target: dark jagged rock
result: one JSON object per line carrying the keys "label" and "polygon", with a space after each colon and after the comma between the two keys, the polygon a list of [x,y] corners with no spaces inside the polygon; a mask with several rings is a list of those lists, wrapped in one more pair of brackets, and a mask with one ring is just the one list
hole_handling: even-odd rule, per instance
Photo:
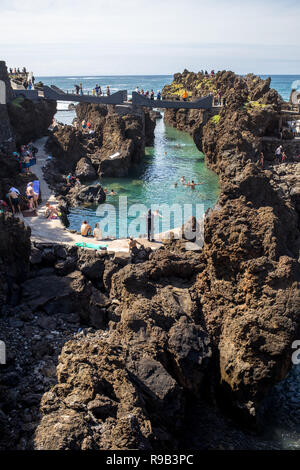
{"label": "dark jagged rock", "polygon": [[81,158],[78,162],[76,166],[75,172],[75,176],[79,178],[81,182],[86,181],[91,181],[96,180],[97,176],[97,174],[94,167],[91,162],[90,159],[86,158]]}
{"label": "dark jagged rock", "polygon": [[[89,252],[76,248],[37,244],[32,252],[31,267],[26,279],[14,279],[12,291],[18,298],[14,308],[6,307],[0,323],[10,353],[6,370],[0,381],[0,397],[1,447],[8,449],[118,449],[169,450],[181,448],[183,442],[197,448],[220,448],[224,443],[234,448],[262,448],[261,438],[254,440],[219,416],[221,407],[245,425],[256,421],[261,406],[273,385],[284,378],[291,366],[291,344],[300,334],[299,263],[298,259],[300,246],[297,169],[282,165],[264,172],[256,166],[254,154],[260,148],[262,136],[273,129],[280,104],[278,94],[269,88],[269,83],[250,75],[243,79],[230,72],[220,72],[212,82],[199,83],[204,78],[186,71],[175,76],[174,84],[184,83],[192,93],[203,93],[212,83],[221,88],[228,101],[217,119],[208,119],[204,125],[199,115],[192,124],[187,116],[183,117],[205,150],[207,164],[219,174],[221,190],[218,204],[206,214],[203,249],[198,252],[186,251],[186,241],[170,241],[154,253],[143,250],[143,258]],[[135,131],[136,120],[122,121],[119,115],[114,118],[118,135],[125,147]],[[100,116],[98,138],[106,142],[104,148],[110,152],[108,115]],[[66,130],[81,146],[81,132]],[[71,161],[74,167],[83,156],[80,151]],[[93,137],[89,143],[89,150],[97,148]],[[195,226],[193,218],[184,230]],[[64,147],[71,152],[66,138]],[[15,264],[21,262],[13,258],[9,262]]]}
{"label": "dark jagged rock", "polygon": [[68,194],[68,200],[71,206],[75,206],[82,203],[99,204],[103,203],[106,199],[106,195],[101,185],[97,185],[83,186],[76,186],[71,189]]}
{"label": "dark jagged rock", "polygon": [[18,145],[26,144],[31,141],[48,134],[48,127],[52,124],[53,118],[56,112],[56,101],[49,101],[41,99],[36,103],[32,102],[31,100],[19,98],[16,104],[13,100],[8,106],[8,112],[11,125],[16,136],[16,141]]}

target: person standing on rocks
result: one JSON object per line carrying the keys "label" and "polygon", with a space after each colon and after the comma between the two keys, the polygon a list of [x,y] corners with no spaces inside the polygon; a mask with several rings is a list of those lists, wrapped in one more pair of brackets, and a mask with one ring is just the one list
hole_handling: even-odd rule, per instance
{"label": "person standing on rocks", "polygon": [[13,214],[14,214],[17,212],[21,212],[19,198],[19,194],[15,188],[10,188],[8,195],[9,202],[10,202]]}
{"label": "person standing on rocks", "polygon": [[280,163],[282,151],[282,145],[281,145],[276,149],[275,154],[275,161],[278,163]]}
{"label": "person standing on rocks", "polygon": [[152,88],[150,94],[150,99],[153,100],[154,100],[154,92]]}
{"label": "person standing on rocks", "polygon": [[106,89],[107,96],[110,96],[111,92],[110,93],[110,88],[111,87],[107,86],[107,91]]}
{"label": "person standing on rocks", "polygon": [[260,154],[260,158],[259,162],[262,169],[264,168],[264,154],[262,151]]}

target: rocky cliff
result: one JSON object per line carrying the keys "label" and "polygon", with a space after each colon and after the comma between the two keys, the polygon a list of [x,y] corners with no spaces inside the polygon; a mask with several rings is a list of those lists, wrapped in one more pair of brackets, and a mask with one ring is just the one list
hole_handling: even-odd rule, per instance
{"label": "rocky cliff", "polygon": [[127,176],[131,168],[138,164],[145,151],[145,145],[153,141],[152,135],[155,127],[155,120],[147,114],[146,120],[144,113],[119,114],[110,107],[82,103],[76,106],[77,120],[79,124],[84,120],[92,122],[93,134],[86,134],[69,126],[60,127],[55,130],[48,143],[49,149],[56,159],[56,163],[62,171],[75,171],[76,166],[81,158],[85,157],[85,163],[91,163],[97,174],[102,174],[103,176],[118,177]]}
{"label": "rocky cliff", "polygon": [[10,138],[12,138],[14,144],[19,145],[27,144],[30,141],[46,135],[56,112],[56,102],[39,99],[36,103],[20,96],[15,98],[13,90],[10,83],[5,62],[0,61],[0,80],[4,81],[6,88],[6,104],[0,104],[0,144]]}
{"label": "rocky cliff", "polygon": [[[274,385],[284,379],[292,365],[292,343],[300,335],[299,198],[297,182],[298,166],[282,165],[264,171],[256,164],[254,155],[260,147],[262,135],[273,130],[281,100],[267,83],[252,76],[244,79],[224,71],[222,81],[228,104],[221,110],[219,119],[209,119],[204,127],[198,120],[193,125],[201,127],[201,144],[208,164],[219,174],[221,190],[218,205],[206,214],[203,250],[198,253],[186,250],[183,242],[170,241],[154,253],[144,250],[141,257],[122,253],[110,254],[91,253],[72,247],[35,245],[31,252],[29,273],[17,284],[20,294],[16,308],[8,306],[0,320],[1,328],[13,353],[1,379],[0,418],[4,431],[1,437],[4,448],[69,449],[120,449],[167,450],[193,446],[206,448],[237,448],[270,448],[270,443],[255,442],[241,431],[218,418],[223,411],[243,425],[258,425],[263,418],[259,407]],[[22,348],[26,336],[26,354]]]}

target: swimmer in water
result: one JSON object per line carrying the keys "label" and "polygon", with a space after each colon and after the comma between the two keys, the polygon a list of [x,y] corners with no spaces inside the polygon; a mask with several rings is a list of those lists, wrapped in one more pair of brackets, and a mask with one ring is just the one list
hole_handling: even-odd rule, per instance
{"label": "swimmer in water", "polygon": [[112,188],[111,191],[109,195],[113,196],[117,195],[117,194]]}
{"label": "swimmer in water", "polygon": [[195,183],[192,179],[191,183],[187,184],[192,188],[190,189],[195,189],[196,184],[197,185],[200,185],[204,183]]}
{"label": "swimmer in water", "polygon": [[162,218],[162,216],[159,212],[158,210],[155,210],[153,213],[154,216],[158,216]]}
{"label": "swimmer in water", "polygon": [[177,182],[174,182],[174,187],[177,188],[178,184]]}
{"label": "swimmer in water", "polygon": [[180,180],[182,184],[185,184],[185,176],[182,176]]}

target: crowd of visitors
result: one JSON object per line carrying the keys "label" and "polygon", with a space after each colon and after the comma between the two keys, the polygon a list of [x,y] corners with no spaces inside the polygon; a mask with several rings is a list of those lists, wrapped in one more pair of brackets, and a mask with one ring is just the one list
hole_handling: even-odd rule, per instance
{"label": "crowd of visitors", "polygon": [[24,172],[29,173],[29,169],[31,166],[36,164],[36,155],[38,150],[37,149],[33,144],[31,141],[30,143],[26,145],[22,145],[19,152],[15,151],[13,154],[17,159],[19,163],[20,171],[20,172]]}
{"label": "crowd of visitors", "polygon": [[[102,89],[100,85],[96,84],[96,85],[92,90],[92,96],[96,96],[98,97],[105,96],[105,93]],[[78,84],[80,85],[76,84],[74,86],[76,96],[77,95],[83,95],[84,93],[84,91],[82,83]],[[109,86],[107,86],[106,89],[106,96],[110,96],[111,95],[111,91]],[[89,94],[89,90],[88,93],[86,94]]]}
{"label": "crowd of visitors", "polygon": [[[38,205],[39,193],[39,181],[32,181],[27,184],[24,194],[21,194],[20,190],[14,186],[10,186],[5,195],[5,200],[0,200],[0,211],[10,211],[14,214],[19,213],[23,210],[35,211]],[[19,169],[21,173],[29,174],[29,168],[36,163],[36,155],[38,150],[31,141],[29,144],[21,146],[19,151],[14,151],[12,155],[15,157],[19,164]]]}
{"label": "crowd of visitors", "polygon": [[26,67],[23,67],[21,71],[19,67],[17,68],[9,68],[9,72],[11,79],[15,79],[22,80],[22,84],[26,90],[28,89],[30,90],[34,88],[35,78],[32,74],[31,77],[28,71],[27,73]]}
{"label": "crowd of visitors", "polygon": [[35,182],[28,182],[24,195],[22,195],[19,189],[13,186],[10,187],[6,195],[7,202],[3,200],[0,200],[0,210],[5,212],[10,210],[14,215],[21,212],[21,207],[23,207],[23,210],[35,211],[37,209],[38,205],[39,194],[38,189],[38,183],[35,187]]}

